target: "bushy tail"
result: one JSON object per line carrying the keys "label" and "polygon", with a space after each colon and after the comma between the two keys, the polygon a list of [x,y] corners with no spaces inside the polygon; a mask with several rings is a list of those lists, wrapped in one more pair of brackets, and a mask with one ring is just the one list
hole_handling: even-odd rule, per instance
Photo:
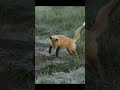
{"label": "bushy tail", "polygon": [[74,35],[73,39],[75,43],[80,37],[80,32],[82,32],[85,28],[85,23],[84,21],[83,25],[78,28],[75,32],[75,37]]}

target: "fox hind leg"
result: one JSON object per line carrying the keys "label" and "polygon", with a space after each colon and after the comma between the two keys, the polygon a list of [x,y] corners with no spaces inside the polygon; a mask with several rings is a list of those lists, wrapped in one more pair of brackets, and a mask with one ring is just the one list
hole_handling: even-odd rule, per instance
{"label": "fox hind leg", "polygon": [[80,57],[77,52],[76,49],[72,49],[74,50],[71,50],[73,55],[78,59],[80,58]]}
{"label": "fox hind leg", "polygon": [[66,48],[69,54],[73,56],[74,54],[76,57],[80,57],[79,56],[77,52],[76,49],[74,49]]}
{"label": "fox hind leg", "polygon": [[78,58],[79,58],[79,56],[76,50],[76,49],[72,51],[74,55]]}
{"label": "fox hind leg", "polygon": [[76,50],[76,45],[77,44],[73,43],[70,49],[73,55],[74,55],[78,58],[80,58]]}
{"label": "fox hind leg", "polygon": [[70,48],[66,48],[67,52],[71,55],[73,55],[73,53],[68,49]]}

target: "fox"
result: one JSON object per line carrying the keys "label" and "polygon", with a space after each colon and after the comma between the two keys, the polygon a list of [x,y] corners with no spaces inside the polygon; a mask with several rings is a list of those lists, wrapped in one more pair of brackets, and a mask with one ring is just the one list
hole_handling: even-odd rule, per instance
{"label": "fox", "polygon": [[98,54],[98,44],[96,40],[101,34],[107,30],[108,24],[109,16],[112,12],[113,10],[116,6],[116,4],[120,1],[118,0],[110,0],[107,4],[100,9],[96,16],[96,18],[95,22],[92,27],[88,30],[86,28],[85,35],[85,42],[86,46],[85,49],[86,47],[85,52],[87,61],[86,64],[88,65],[86,65],[88,69],[94,72],[97,72],[97,76],[99,76],[98,78],[104,79],[103,69],[100,63],[100,60],[97,54]]}
{"label": "fox", "polygon": [[61,48],[66,48],[67,52],[71,55],[73,56],[73,55],[77,57],[79,57],[79,56],[76,50],[76,43],[80,38],[80,34],[85,28],[85,21],[82,25],[82,26],[79,27],[75,32],[75,34],[73,38],[70,38],[64,35],[53,35],[48,38],[50,39],[49,46],[49,55],[51,53],[51,49],[54,48],[56,48],[56,57],[58,57],[58,53]]}

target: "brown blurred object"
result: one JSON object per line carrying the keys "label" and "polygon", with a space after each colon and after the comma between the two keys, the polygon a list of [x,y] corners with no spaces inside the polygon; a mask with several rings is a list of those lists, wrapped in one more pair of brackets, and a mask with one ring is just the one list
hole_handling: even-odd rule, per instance
{"label": "brown blurred object", "polygon": [[98,49],[96,39],[106,30],[107,30],[108,23],[109,17],[109,15],[112,13],[113,9],[117,6],[116,4],[120,1],[118,0],[110,0],[110,2],[109,2],[104,6],[101,8],[97,14],[95,23],[93,25],[90,29],[91,30],[86,30],[86,56],[87,62],[86,60],[86,65],[87,71],[88,69],[90,73],[91,71],[95,78],[96,77],[98,79],[104,79],[104,75],[102,66],[101,66],[99,58],[97,54],[98,54]]}

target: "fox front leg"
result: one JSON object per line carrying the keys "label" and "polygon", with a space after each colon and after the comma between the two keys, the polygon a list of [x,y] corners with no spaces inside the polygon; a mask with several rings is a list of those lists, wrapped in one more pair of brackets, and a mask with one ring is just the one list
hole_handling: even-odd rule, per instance
{"label": "fox front leg", "polygon": [[60,47],[57,47],[56,52],[56,57],[58,57],[58,53],[60,49]]}
{"label": "fox front leg", "polygon": [[50,44],[49,49],[49,55],[51,53],[52,47]]}

